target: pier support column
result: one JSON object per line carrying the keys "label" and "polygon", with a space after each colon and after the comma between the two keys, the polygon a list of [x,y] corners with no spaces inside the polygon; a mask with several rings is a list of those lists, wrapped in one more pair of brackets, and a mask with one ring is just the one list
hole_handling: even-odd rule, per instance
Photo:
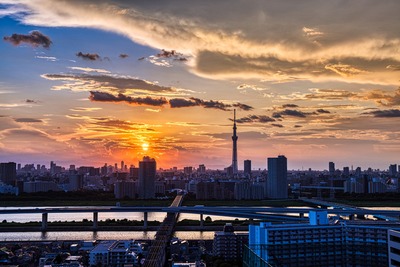
{"label": "pier support column", "polygon": [[304,218],[304,213],[300,213],[299,216],[300,218]]}
{"label": "pier support column", "polygon": [[354,220],[355,216],[356,215],[353,214],[349,215],[349,220]]}
{"label": "pier support column", "polygon": [[93,229],[96,230],[97,230],[98,226],[98,212],[93,212]]}
{"label": "pier support column", "polygon": [[144,229],[147,229],[148,225],[148,212],[144,212]]}
{"label": "pier support column", "polygon": [[42,224],[41,229],[42,231],[46,231],[47,230],[48,222],[48,213],[42,213]]}
{"label": "pier support column", "polygon": [[200,227],[203,228],[204,227],[204,223],[203,214],[200,214]]}

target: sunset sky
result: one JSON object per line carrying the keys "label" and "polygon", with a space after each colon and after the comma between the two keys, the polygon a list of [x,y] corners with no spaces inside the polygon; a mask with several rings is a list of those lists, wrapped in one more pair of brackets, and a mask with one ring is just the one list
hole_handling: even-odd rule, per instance
{"label": "sunset sky", "polygon": [[211,169],[223,169],[231,164],[233,108],[237,111],[239,169],[243,169],[243,160],[250,159],[254,169],[266,169],[266,157],[287,156],[289,169],[327,169],[329,160],[335,162],[338,169],[347,166],[387,169],[389,164],[400,163],[400,0],[348,0],[288,0],[282,1],[250,0],[133,1],[79,0],[0,0],[0,162],[48,164],[52,160],[63,167],[70,164],[99,166],[124,161],[135,166],[144,155],[154,157],[161,168],[205,165]]}

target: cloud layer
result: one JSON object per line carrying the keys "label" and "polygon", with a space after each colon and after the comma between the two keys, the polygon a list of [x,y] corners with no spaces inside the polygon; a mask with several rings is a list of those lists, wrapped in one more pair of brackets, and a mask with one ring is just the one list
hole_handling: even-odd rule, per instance
{"label": "cloud layer", "polygon": [[[174,5],[157,2],[125,2],[100,0],[54,2],[50,0],[18,0],[19,7],[32,12],[19,13],[11,4],[7,13],[12,13],[25,23],[37,25],[53,26],[88,27],[97,28],[122,34],[130,38],[135,42],[159,49],[165,48],[158,56],[166,58],[175,57],[178,51],[194,56],[193,72],[202,75],[225,78],[235,77],[239,74],[245,74],[249,77],[268,78],[274,80],[303,79],[333,79],[349,81],[395,84],[398,80],[393,73],[400,64],[400,56],[397,50],[400,44],[398,29],[399,20],[396,12],[400,7],[399,1],[390,0],[378,4],[373,0],[363,0],[344,4],[338,0],[322,3],[316,0],[297,1],[293,0],[281,2],[256,0],[250,5],[237,1],[221,1],[207,5],[198,0],[187,3],[176,0]],[[14,4],[10,1],[2,0],[2,3]],[[355,17],[356,13],[365,15]],[[284,17],[285,23],[281,22]]]}
{"label": "cloud layer", "polygon": [[188,99],[180,98],[173,98],[168,100],[164,97],[156,98],[147,96],[145,97],[134,97],[125,95],[121,93],[114,95],[110,93],[104,92],[94,91],[90,91],[89,99],[94,102],[115,102],[113,103],[123,102],[128,104],[139,105],[159,106],[160,107],[169,104],[171,108],[179,108],[200,106],[201,107],[220,110],[227,111],[232,109],[232,107],[236,107],[245,110],[250,110],[253,108],[245,104],[238,103],[230,104],[226,104],[222,102],[218,101],[208,100],[204,100],[197,98],[192,97]]}

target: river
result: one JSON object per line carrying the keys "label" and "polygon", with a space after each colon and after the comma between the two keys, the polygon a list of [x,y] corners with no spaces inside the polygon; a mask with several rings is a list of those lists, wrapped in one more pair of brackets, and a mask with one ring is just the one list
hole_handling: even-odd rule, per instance
{"label": "river", "polygon": [[[60,231],[58,232],[4,232],[0,233],[0,241],[11,241],[62,240],[93,240],[136,239],[153,239],[156,231],[99,231],[95,232],[89,231]],[[86,213],[77,213],[73,214],[69,213],[48,213],[48,221],[81,221],[84,219],[93,220],[93,212]],[[139,212],[100,212],[98,220],[115,219],[122,219],[135,220],[139,221],[143,220],[143,213]],[[41,222],[41,214],[2,214],[0,221],[7,220],[7,222],[18,222],[22,223],[29,222]],[[176,237],[187,240],[208,240],[213,239],[214,232],[204,231],[181,231],[174,233]],[[163,221],[166,213],[148,212],[148,221]],[[199,220],[201,216],[194,214],[181,213],[179,219],[180,220],[188,219],[193,220]],[[236,218],[221,216],[215,216],[210,216],[213,221],[218,220],[233,220]],[[3,207],[2,209],[31,209],[36,207]],[[39,208],[48,208],[50,207],[37,207]],[[302,208],[310,208],[308,207],[299,207]],[[205,214],[204,218],[208,217]]]}
{"label": "river", "polygon": [[[89,231],[64,231],[52,232],[48,232],[4,232],[0,233],[0,241],[27,241],[66,240],[115,240],[138,239],[140,240],[153,239],[156,231],[99,231],[95,232]],[[81,221],[84,219],[93,220],[93,212],[85,213],[48,213],[48,222],[57,221]],[[143,220],[143,213],[139,212],[99,212],[99,220],[114,219],[124,219],[140,221]],[[173,234],[178,238],[186,240],[212,240],[215,232],[209,231],[180,231]],[[40,213],[36,214],[5,214],[1,215],[0,222],[4,220],[8,222],[17,222],[21,223],[32,222],[40,222],[42,218]],[[161,212],[148,212],[148,221],[163,221],[166,214]],[[183,213],[179,217],[180,221],[185,219],[196,220],[200,220],[200,215]],[[231,220],[236,219],[231,217],[219,216],[211,215],[211,220]],[[20,209],[49,208],[51,207],[0,207],[0,209]],[[64,207],[55,207],[59,209]],[[205,214],[204,218],[208,217]]]}
{"label": "river", "polygon": [[[128,239],[140,240],[153,239],[155,235],[156,231],[99,231],[95,232],[89,231],[85,231],[73,232],[63,231],[61,232],[4,232],[0,233],[0,241],[30,241],[63,240],[130,240]],[[174,236],[184,240],[212,240],[214,236],[214,232],[210,231],[180,231],[174,233]]]}

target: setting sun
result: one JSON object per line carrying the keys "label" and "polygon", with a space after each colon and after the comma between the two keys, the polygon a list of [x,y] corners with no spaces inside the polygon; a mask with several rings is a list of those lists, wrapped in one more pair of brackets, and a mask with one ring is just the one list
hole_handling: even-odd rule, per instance
{"label": "setting sun", "polygon": [[147,151],[149,147],[149,144],[147,143],[143,143],[142,145],[142,149],[145,151]]}

